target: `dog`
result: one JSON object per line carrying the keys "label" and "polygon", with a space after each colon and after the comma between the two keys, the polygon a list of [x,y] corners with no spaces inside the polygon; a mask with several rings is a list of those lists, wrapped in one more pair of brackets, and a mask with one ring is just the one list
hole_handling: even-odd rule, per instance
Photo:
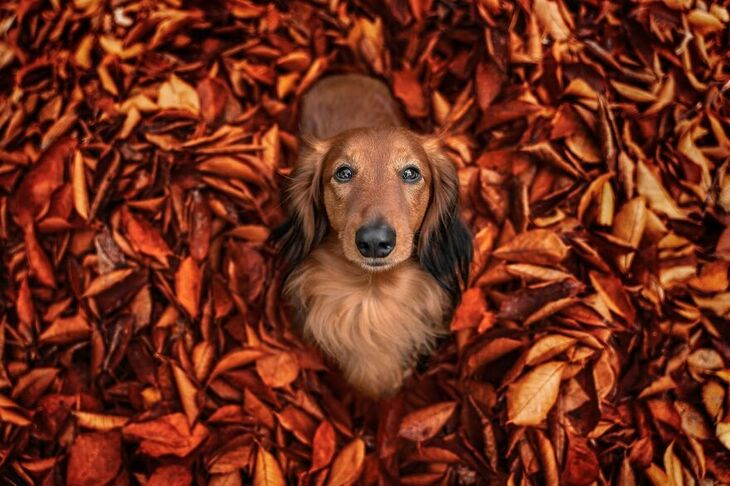
{"label": "dog", "polygon": [[319,81],[302,97],[300,115],[300,152],[285,193],[289,217],[271,236],[279,246],[280,255],[290,269],[284,285],[284,293],[297,310],[302,332],[336,362],[351,385],[365,395],[378,398],[394,395],[418,357],[431,351],[438,336],[446,333],[448,321],[467,280],[472,254],[472,236],[459,215],[459,189],[455,165],[443,154],[437,137],[419,135],[406,128],[398,104],[382,81],[360,75],[337,75]]}

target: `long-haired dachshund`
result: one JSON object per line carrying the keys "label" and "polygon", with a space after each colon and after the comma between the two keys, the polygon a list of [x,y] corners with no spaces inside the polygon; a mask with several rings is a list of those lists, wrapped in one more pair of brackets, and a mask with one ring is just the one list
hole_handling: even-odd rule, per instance
{"label": "long-haired dachshund", "polygon": [[393,394],[418,356],[431,350],[437,336],[445,331],[447,321],[467,278],[472,252],[471,234],[459,217],[457,173],[451,161],[441,152],[438,138],[419,135],[405,128],[398,105],[383,82],[357,74],[329,77],[316,84],[302,99],[300,124],[302,147],[286,193],[290,218],[273,234],[280,244],[282,256],[292,268],[285,285],[285,293],[299,309],[303,333],[339,364],[349,382],[363,393],[376,397]]}

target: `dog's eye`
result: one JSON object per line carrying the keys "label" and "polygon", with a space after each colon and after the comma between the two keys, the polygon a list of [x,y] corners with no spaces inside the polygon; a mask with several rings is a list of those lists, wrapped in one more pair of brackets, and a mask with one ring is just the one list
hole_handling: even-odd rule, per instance
{"label": "dog's eye", "polygon": [[421,174],[418,168],[414,167],[406,167],[402,172],[402,177],[404,181],[408,183],[412,183],[416,182],[421,178]]}
{"label": "dog's eye", "polygon": [[337,169],[334,175],[335,180],[339,182],[347,182],[351,180],[354,174],[352,169],[347,166],[342,166]]}

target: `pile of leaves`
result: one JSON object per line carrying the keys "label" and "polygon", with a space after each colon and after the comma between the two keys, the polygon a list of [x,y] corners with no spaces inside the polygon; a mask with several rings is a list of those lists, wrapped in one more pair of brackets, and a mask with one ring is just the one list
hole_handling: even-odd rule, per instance
{"label": "pile of leaves", "polygon": [[[695,484],[730,483],[730,131],[729,3],[715,0],[606,1],[540,0],[279,1],[26,0],[0,5],[0,474],[3,484],[361,484]],[[301,94],[319,78],[334,72],[365,72],[387,81],[417,131],[438,132],[461,177],[464,217],[475,234],[475,258],[469,283],[446,338],[395,398],[378,403],[355,395],[328,361],[291,333],[289,311],[279,296],[282,274],[266,236],[282,219],[280,191],[297,153],[297,107]]]}

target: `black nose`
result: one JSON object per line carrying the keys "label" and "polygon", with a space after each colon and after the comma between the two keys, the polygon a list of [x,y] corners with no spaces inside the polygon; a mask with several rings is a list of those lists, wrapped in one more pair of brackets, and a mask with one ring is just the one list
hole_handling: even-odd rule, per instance
{"label": "black nose", "polygon": [[359,228],[356,233],[356,244],[361,254],[366,257],[375,257],[380,258],[388,256],[392,251],[395,246],[396,240],[396,235],[395,230],[386,224],[382,223],[371,223]]}

